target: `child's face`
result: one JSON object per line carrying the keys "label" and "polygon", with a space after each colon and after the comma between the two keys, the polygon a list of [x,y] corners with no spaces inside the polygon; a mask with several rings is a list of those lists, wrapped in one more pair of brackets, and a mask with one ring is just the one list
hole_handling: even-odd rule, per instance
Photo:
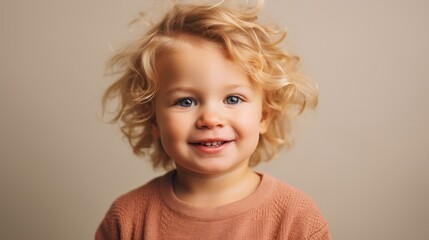
{"label": "child's face", "polygon": [[252,86],[247,76],[241,72],[238,66],[227,60],[219,49],[202,40],[197,43],[188,44],[179,51],[165,55],[158,63],[157,69],[159,74],[161,86],[155,98],[156,123],[153,130],[155,136],[160,138],[164,149],[176,164],[177,168],[199,174],[223,174],[238,168],[247,168],[249,159],[258,144],[259,134],[264,132],[266,128],[266,121],[262,119],[262,91]]}

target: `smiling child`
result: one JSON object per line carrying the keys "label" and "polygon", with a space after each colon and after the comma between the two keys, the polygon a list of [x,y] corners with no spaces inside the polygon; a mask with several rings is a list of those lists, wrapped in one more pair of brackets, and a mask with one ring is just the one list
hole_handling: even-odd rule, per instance
{"label": "smiling child", "polygon": [[297,57],[285,54],[278,46],[285,34],[271,27],[260,24],[255,20],[263,2],[259,0],[254,7],[235,8],[222,2],[214,5],[175,4],[165,17],[142,37],[134,41],[113,56],[110,67],[120,69],[122,75],[105,93],[104,102],[119,98],[120,103],[115,120],[121,123],[122,128],[136,154],[150,156],[154,167],[163,167],[168,173],[120,197],[112,205],[97,231],[95,239],[330,239],[327,223],[313,201],[304,193],[265,174],[256,172],[251,168],[260,162],[270,160],[281,148],[289,143],[289,123],[296,109],[300,113],[307,107],[314,107],[317,103],[317,88],[297,71]]}

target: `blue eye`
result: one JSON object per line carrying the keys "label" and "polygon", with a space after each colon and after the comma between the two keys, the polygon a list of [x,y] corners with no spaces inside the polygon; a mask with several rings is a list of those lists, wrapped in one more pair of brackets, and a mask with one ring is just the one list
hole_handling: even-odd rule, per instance
{"label": "blue eye", "polygon": [[181,107],[185,107],[185,108],[194,106],[196,105],[196,101],[194,99],[190,98],[183,98],[179,100],[176,102],[176,106],[177,105]]}
{"label": "blue eye", "polygon": [[227,104],[231,104],[231,105],[240,103],[242,101],[239,97],[235,96],[229,96],[225,99],[225,103]]}

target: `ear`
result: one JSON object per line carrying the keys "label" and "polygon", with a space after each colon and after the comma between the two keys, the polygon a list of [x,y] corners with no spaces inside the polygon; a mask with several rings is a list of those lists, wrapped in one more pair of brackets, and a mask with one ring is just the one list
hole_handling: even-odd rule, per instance
{"label": "ear", "polygon": [[260,134],[264,134],[266,132],[271,121],[271,113],[268,111],[263,111],[262,116],[260,121],[259,132]]}
{"label": "ear", "polygon": [[151,126],[151,131],[152,135],[155,139],[159,139],[160,137],[160,132],[158,127],[156,123],[152,123]]}

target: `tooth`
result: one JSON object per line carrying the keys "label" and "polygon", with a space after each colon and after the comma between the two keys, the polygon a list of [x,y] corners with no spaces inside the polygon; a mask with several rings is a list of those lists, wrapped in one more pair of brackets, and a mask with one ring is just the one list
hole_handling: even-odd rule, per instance
{"label": "tooth", "polygon": [[200,144],[204,146],[211,147],[215,147],[220,146],[224,143],[221,141],[216,141],[214,142],[201,142]]}

